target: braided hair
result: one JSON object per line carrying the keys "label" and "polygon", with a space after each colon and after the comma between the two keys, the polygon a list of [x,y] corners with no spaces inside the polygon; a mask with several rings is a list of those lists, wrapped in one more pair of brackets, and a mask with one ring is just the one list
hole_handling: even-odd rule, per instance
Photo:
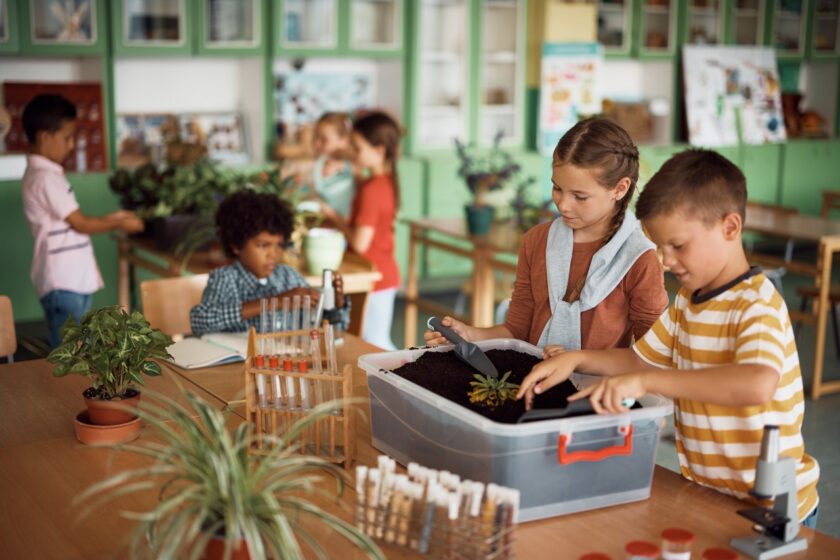
{"label": "braided hair", "polygon": [[396,206],[399,208],[400,200],[400,192],[397,165],[400,153],[400,139],[402,132],[400,127],[396,120],[386,113],[381,111],[372,111],[359,116],[353,123],[353,131],[363,137],[367,142],[376,147],[382,146],[385,150],[385,160],[390,168]]}
{"label": "braided hair", "polygon": [[582,168],[595,171],[599,184],[611,191],[623,177],[629,178],[630,185],[626,193],[618,202],[603,243],[606,244],[615,234],[622,225],[626,211],[634,195],[639,173],[639,153],[629,134],[621,127],[613,122],[602,118],[590,118],[578,122],[563,136],[554,150],[552,166],[556,167],[569,164]]}

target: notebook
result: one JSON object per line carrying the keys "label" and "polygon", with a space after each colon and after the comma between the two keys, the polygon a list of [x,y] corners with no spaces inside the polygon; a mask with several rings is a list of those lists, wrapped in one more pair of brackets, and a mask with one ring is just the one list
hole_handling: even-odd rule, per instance
{"label": "notebook", "polygon": [[248,333],[209,333],[198,338],[194,337],[186,338],[169,346],[168,350],[172,357],[169,361],[185,369],[193,369],[207,367],[229,363],[243,361],[247,355]]}

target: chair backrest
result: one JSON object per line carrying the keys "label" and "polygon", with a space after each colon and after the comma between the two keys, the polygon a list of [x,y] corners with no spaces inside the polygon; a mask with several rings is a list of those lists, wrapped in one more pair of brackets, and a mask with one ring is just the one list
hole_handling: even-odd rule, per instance
{"label": "chair backrest", "polygon": [[6,356],[11,363],[13,360],[13,356],[17,349],[17,343],[12,304],[9,296],[0,296],[0,356]]}
{"label": "chair backrest", "polygon": [[157,328],[170,336],[191,334],[190,310],[199,303],[208,280],[208,273],[199,275],[157,279],[144,281],[140,285],[143,314],[153,328]]}

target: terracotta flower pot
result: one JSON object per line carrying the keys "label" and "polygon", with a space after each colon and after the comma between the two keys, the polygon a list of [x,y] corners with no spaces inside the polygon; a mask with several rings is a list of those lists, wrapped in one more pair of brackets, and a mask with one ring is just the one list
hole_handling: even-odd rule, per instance
{"label": "terracotta flower pot", "polygon": [[105,426],[124,424],[136,418],[135,411],[139,404],[140,398],[140,393],[136,392],[134,396],[117,400],[105,400],[88,397],[88,390],[83,393],[86,403],[90,424]]}
{"label": "terracotta flower pot", "polygon": [[[225,536],[214,536],[208,543],[204,555],[204,560],[221,560],[224,558],[225,544]],[[234,546],[231,552],[230,560],[250,560],[250,555],[246,542],[240,539]]]}
{"label": "terracotta flower pot", "polygon": [[115,445],[132,441],[138,437],[142,425],[140,418],[135,418],[125,423],[106,426],[90,423],[87,410],[79,412],[75,419],[75,430],[77,439],[82,443],[88,445]]}

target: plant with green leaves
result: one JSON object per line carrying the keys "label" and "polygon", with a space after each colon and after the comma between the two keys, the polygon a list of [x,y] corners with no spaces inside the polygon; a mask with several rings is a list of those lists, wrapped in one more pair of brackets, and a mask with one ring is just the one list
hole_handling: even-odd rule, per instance
{"label": "plant with green leaves", "polygon": [[61,328],[62,343],[48,354],[47,360],[55,365],[53,376],[60,377],[70,374],[80,374],[89,378],[96,395],[101,399],[108,400],[124,397],[134,383],[144,385],[143,375],[156,376],[161,374],[160,366],[154,359],[172,358],[166,348],[173,343],[171,338],[159,330],[152,329],[142,314],[136,310],[129,314],[117,304],[86,312],[79,324],[70,316]]}
{"label": "plant with green leaves", "polygon": [[[313,494],[334,502],[346,485],[344,470],[320,457],[301,455],[297,442],[302,432],[344,405],[338,401],[321,404],[295,423],[281,436],[260,436],[262,442],[268,445],[268,455],[248,453],[256,438],[245,421],[231,432],[227,429],[225,413],[192,394],[184,392],[185,405],[163,395],[154,395],[138,415],[160,435],[143,443],[125,445],[120,448],[151,460],[152,464],[119,473],[88,488],[75,501],[87,505],[82,514],[87,515],[103,504],[120,497],[159,488],[159,503],[147,512],[123,512],[124,516],[139,521],[131,546],[133,557],[200,559],[214,535],[223,538],[226,559],[245,545],[251,558],[304,558],[303,543],[320,558],[326,557],[318,542],[301,523],[308,519],[324,524],[376,560],[385,557],[371,539],[353,525],[325,511],[310,499]],[[324,491],[324,481],[334,479],[336,492]]]}
{"label": "plant with green leaves", "polygon": [[507,381],[513,371],[508,371],[499,377],[495,377],[478,374],[473,375],[476,380],[470,382],[472,389],[469,393],[470,403],[479,403],[491,408],[498,406],[509,400],[514,400],[519,387],[519,385]]}

